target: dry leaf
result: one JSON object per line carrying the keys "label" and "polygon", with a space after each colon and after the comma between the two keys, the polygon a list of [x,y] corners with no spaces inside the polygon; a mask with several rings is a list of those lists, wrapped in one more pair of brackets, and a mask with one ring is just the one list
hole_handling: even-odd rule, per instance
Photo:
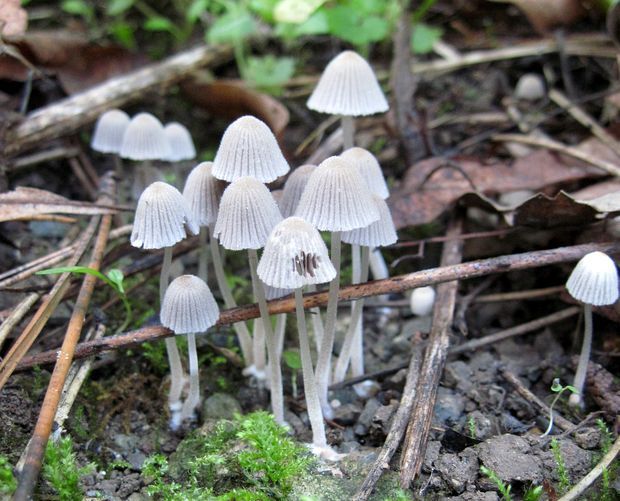
{"label": "dry leaf", "polygon": [[24,187],[19,187],[15,190],[7,193],[0,194],[0,222],[19,219],[26,218],[42,214],[50,214],[55,213],[88,215],[107,214],[113,214],[119,212],[114,207],[94,204],[88,202],[74,201],[53,193],[47,191],[34,188]]}
{"label": "dry leaf", "polygon": [[26,31],[28,19],[26,11],[20,6],[20,0],[3,0],[0,3],[0,35],[4,37],[12,37],[22,35]]}
{"label": "dry leaf", "polygon": [[586,12],[580,0],[490,0],[497,2],[514,4],[525,14],[529,21],[536,30],[542,33],[549,32],[554,28],[560,26],[570,26],[584,15]]}
{"label": "dry leaf", "polygon": [[591,223],[595,221],[598,214],[598,210],[587,203],[578,201],[573,198],[561,190],[555,197],[549,197],[540,193],[525,202],[515,209],[514,214],[514,224],[517,226],[524,226],[542,229],[569,226],[579,226]]}
{"label": "dry leaf", "polygon": [[249,88],[240,80],[220,80],[208,83],[204,83],[197,80],[193,80],[182,83],[181,87],[189,99],[214,115],[221,116],[232,120],[243,115],[251,114],[259,118],[267,124],[279,140],[289,122],[289,113],[286,107],[276,99],[272,97]]}

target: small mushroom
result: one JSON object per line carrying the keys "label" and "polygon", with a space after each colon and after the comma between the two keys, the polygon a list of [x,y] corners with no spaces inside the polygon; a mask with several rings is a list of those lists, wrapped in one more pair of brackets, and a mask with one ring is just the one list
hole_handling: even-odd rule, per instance
{"label": "small mushroom", "polygon": [[111,154],[114,162],[116,176],[121,180],[123,177],[122,162],[119,156],[125,131],[130,122],[130,117],[123,111],[119,109],[113,109],[103,113],[97,120],[91,140],[91,148],[97,152]]}
{"label": "small mushroom", "polygon": [[415,288],[411,293],[410,302],[410,307],[412,314],[419,316],[428,316],[432,311],[434,306],[436,294],[435,289],[430,286]]}
{"label": "small mushroom", "polygon": [[183,420],[194,417],[195,410],[200,401],[199,373],[195,334],[204,332],[216,323],[219,317],[219,308],[207,284],[198,277],[191,275],[182,275],[174,280],[166,290],[162,304],[160,316],[162,325],[170,329],[177,335],[187,334],[190,381],[189,393],[179,413],[173,411],[170,425],[172,429],[177,429]]}
{"label": "small mushroom", "polygon": [[306,164],[298,167],[292,171],[285,182],[281,198],[278,203],[282,214],[285,218],[294,215],[301,196],[312,173],[316,169],[315,165]]}
{"label": "small mushroom", "polygon": [[183,125],[177,122],[172,122],[165,125],[164,132],[167,138],[169,146],[169,155],[163,159],[172,162],[178,162],[184,160],[190,160],[196,158],[196,150],[192,138],[188,129]]}
{"label": "small mushroom", "polygon": [[614,304],[618,298],[618,277],[615,263],[610,257],[601,252],[596,251],[587,254],[581,259],[573,270],[566,284],[566,288],[571,296],[584,304],[584,334],[582,347],[573,385],[579,393],[573,393],[569,398],[569,404],[573,406],[583,405],[583,391],[591,349],[593,328],[592,323],[592,306],[600,306]]}

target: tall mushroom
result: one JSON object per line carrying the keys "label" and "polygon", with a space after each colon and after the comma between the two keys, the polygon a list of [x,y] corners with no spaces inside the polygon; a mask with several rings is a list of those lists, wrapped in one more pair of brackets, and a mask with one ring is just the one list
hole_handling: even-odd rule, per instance
{"label": "tall mushroom", "polygon": [[592,306],[600,306],[614,304],[618,298],[618,277],[615,263],[610,257],[601,252],[595,251],[584,256],[578,263],[569,277],[566,287],[571,296],[584,304],[584,334],[581,351],[573,385],[579,393],[573,393],[569,398],[569,404],[574,406],[583,405],[583,391],[591,349],[593,328],[592,317]]}
{"label": "tall mushroom", "polygon": [[219,317],[219,308],[207,284],[198,277],[191,275],[182,275],[174,280],[166,290],[161,307],[160,319],[163,326],[168,328],[178,335],[187,333],[190,382],[189,392],[180,412],[172,415],[171,429],[175,429],[179,427],[183,419],[193,418],[195,410],[200,401],[199,373],[195,334],[204,332],[216,323]]}
{"label": "tall mushroom", "polygon": [[316,454],[331,460],[339,459],[339,455],[327,445],[323,416],[317,386],[313,369],[305,318],[302,291],[304,285],[330,282],[336,275],[336,271],[329,259],[326,246],[317,230],[309,223],[298,217],[290,217],[277,224],[269,236],[257,270],[258,275],[263,282],[273,287],[294,289],[299,340],[305,396],[313,437],[312,450]]}
{"label": "tall mushroom", "polygon": [[125,131],[130,122],[130,117],[123,111],[119,109],[113,109],[103,113],[97,120],[91,141],[91,148],[97,152],[112,154],[114,162],[116,175],[122,179],[122,164],[119,156]]}
{"label": "tall mushroom", "polygon": [[306,220],[322,231],[331,231],[331,259],[337,274],[330,283],[324,333],[319,352],[316,368],[316,375],[323,414],[330,419],[333,414],[328,402],[328,388],[331,369],[331,355],[334,343],[340,275],[341,247],[341,232],[363,227],[379,219],[379,212],[365,183],[360,177],[356,168],[346,160],[339,157],[330,157],[321,163],[311,175],[297,208],[296,215]]}
{"label": "tall mushroom", "polygon": [[[198,234],[198,227],[181,193],[175,188],[163,182],[155,182],[145,189],[138,201],[130,242],[132,246],[145,249],[159,249],[164,248],[164,254],[160,278],[160,303],[163,303],[165,291],[168,285],[173,246],[186,237],[186,229],[193,234]],[[169,397],[169,405],[174,422],[175,413],[180,413],[181,409],[180,397],[182,390],[184,376],[177,345],[174,338],[166,338],[165,342],[171,373],[171,385]]]}
{"label": "tall mushroom", "polygon": [[272,229],[282,218],[276,203],[266,186],[253,177],[241,177],[231,183],[223,193],[213,236],[218,239],[223,247],[230,250],[247,250],[254,293],[259,306],[262,322],[267,341],[267,349],[270,362],[270,383],[272,410],[278,423],[284,423],[283,395],[280,362],[277,352],[277,345],[271,324],[267,306],[264,287],[256,275],[258,260],[257,249],[264,247],[267,238]]}

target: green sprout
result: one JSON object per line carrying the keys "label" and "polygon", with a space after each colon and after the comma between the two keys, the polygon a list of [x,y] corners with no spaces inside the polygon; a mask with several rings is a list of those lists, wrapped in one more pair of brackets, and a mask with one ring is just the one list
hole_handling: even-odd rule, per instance
{"label": "green sprout", "polygon": [[551,431],[553,427],[554,421],[553,409],[555,405],[561,396],[566,390],[577,395],[579,392],[575,387],[570,385],[562,386],[559,378],[555,378],[552,383],[551,391],[557,394],[552,401],[549,407],[549,424],[545,432],[541,436],[541,438],[547,436]]}

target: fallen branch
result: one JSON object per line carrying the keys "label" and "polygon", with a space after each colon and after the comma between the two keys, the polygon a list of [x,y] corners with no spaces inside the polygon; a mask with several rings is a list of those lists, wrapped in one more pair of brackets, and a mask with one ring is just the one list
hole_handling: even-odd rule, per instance
{"label": "fallen branch", "polygon": [[228,46],[207,46],[203,45],[186,51],[122,76],[111,79],[88,90],[32,112],[18,125],[9,129],[4,139],[5,155],[12,156],[37,146],[42,142],[69,134],[94,121],[100,114],[109,109],[122,106],[129,102],[143,97],[145,93],[157,87],[167,87],[186,78],[198,68],[216,64],[230,57],[232,53]]}
{"label": "fallen branch", "polygon": [[[455,265],[429,269],[381,280],[352,285],[340,289],[339,299],[344,301],[379,295],[402,292],[415,288],[456,280],[464,280],[498,273],[535,268],[555,264],[577,261],[587,253],[597,251],[613,254],[620,251],[620,243],[604,243],[586,244],[503,256],[473,261]],[[81,343],[76,347],[75,358],[83,358],[118,349],[129,348],[147,342],[161,340],[174,334],[163,326],[152,326],[94,341]],[[248,305],[221,311],[218,325],[222,326],[259,317],[258,307],[254,305]],[[18,368],[22,370],[32,366],[54,362],[56,358],[56,350],[50,350],[23,359]],[[289,313],[294,311],[295,306],[293,298],[286,298],[268,302],[270,314]],[[304,305],[306,309],[327,305],[327,292],[317,292],[304,295]]]}

